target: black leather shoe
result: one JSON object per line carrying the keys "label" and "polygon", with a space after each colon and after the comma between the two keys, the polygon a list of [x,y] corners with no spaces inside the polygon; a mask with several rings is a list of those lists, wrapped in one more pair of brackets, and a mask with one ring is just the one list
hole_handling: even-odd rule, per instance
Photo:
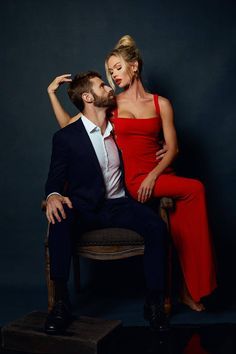
{"label": "black leather shoe", "polygon": [[152,304],[145,303],[144,308],[144,319],[148,320],[150,324],[150,329],[154,331],[165,331],[169,330],[169,322],[168,317],[164,311],[164,307],[162,305],[154,303]]}
{"label": "black leather shoe", "polygon": [[44,329],[46,334],[53,335],[64,334],[67,328],[71,322],[73,318],[73,317],[69,308],[69,306],[62,301],[58,301],[48,315],[46,320]]}

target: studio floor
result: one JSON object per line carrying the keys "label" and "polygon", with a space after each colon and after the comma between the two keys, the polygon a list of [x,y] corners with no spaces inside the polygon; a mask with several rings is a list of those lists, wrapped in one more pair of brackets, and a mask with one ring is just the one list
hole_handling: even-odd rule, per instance
{"label": "studio floor", "polygon": [[[139,326],[137,327],[132,326],[128,327],[123,326],[112,338],[112,340],[109,344],[101,345],[97,353],[100,354],[156,354],[235,354],[236,350],[236,325],[231,324],[220,325],[214,324],[216,325],[187,326],[173,325],[168,333],[161,334],[153,333],[146,327]],[[0,354],[33,353],[43,352],[38,350],[36,345],[31,352],[26,344],[26,351],[13,351],[0,349]],[[87,351],[78,351],[78,354],[87,354]],[[69,354],[68,350],[65,349],[64,353]],[[50,337],[52,342],[55,339]],[[76,353],[74,350],[72,354]]]}
{"label": "studio floor", "polygon": [[[236,354],[236,310],[235,306],[229,303],[222,306],[212,306],[208,311],[200,313],[194,312],[189,309],[186,306],[179,304],[176,299],[173,304],[173,309],[171,317],[171,329],[168,334],[161,337],[150,332],[148,328],[148,323],[143,320],[143,295],[134,289],[130,292],[123,289],[115,289],[115,291],[103,291],[89,287],[87,290],[82,291],[78,298],[74,293],[72,297],[74,312],[77,316],[88,316],[98,318],[121,320],[123,325],[119,332],[119,339],[114,347],[110,348],[109,354],[142,353],[166,353],[170,354],[174,353],[193,354]],[[21,287],[23,288],[5,287],[1,291],[1,327],[14,320],[20,318],[26,314],[36,310],[43,311],[47,311],[47,295],[45,287],[39,288],[37,287],[33,288]],[[100,354],[108,354],[105,351]]]}
{"label": "studio floor", "polygon": [[210,325],[206,326],[172,326],[172,327],[168,334],[157,335],[156,333],[151,333],[148,328],[142,327],[124,327],[121,331],[121,339],[118,343],[117,347],[111,354],[124,354],[128,353],[143,354],[154,353],[159,354],[235,354],[236,350],[236,344],[235,339],[236,329],[236,325]]}

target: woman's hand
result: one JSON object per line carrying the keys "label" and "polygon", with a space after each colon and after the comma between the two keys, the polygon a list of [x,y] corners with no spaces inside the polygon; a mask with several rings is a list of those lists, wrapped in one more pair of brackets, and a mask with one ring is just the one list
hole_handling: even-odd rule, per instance
{"label": "woman's hand", "polygon": [[48,94],[53,93],[57,90],[59,86],[65,82],[70,82],[73,80],[70,78],[68,78],[72,75],[70,74],[66,74],[59,76],[54,79],[50,84],[47,89]]}
{"label": "woman's hand", "polygon": [[66,74],[58,76],[50,83],[50,84],[47,89],[48,94],[52,105],[53,110],[55,114],[56,119],[60,126],[62,128],[69,124],[71,122],[71,118],[69,114],[65,111],[60,102],[58,99],[56,92],[59,86],[66,82],[68,83],[72,81],[71,77],[70,79],[71,74]]}
{"label": "woman's hand", "polygon": [[142,203],[143,203],[150,199],[152,194],[152,193],[155,183],[157,177],[150,173],[149,173],[145,179],[144,179],[139,188],[138,193],[138,201]]}
{"label": "woman's hand", "polygon": [[156,160],[162,160],[168,150],[167,145],[164,143],[166,142],[164,142],[161,149],[156,152]]}

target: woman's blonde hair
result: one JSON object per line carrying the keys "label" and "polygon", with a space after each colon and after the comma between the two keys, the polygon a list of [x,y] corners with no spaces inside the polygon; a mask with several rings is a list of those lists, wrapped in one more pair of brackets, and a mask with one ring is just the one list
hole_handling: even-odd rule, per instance
{"label": "woman's blonde hair", "polygon": [[[128,64],[137,61],[138,63],[138,68],[136,73],[136,77],[140,77],[142,69],[143,63],[139,50],[136,45],[135,41],[133,39],[130,35],[126,35],[120,38],[120,39],[114,48],[107,56],[105,62],[105,67],[107,79],[112,88],[114,89],[115,87],[113,80],[108,68],[108,61],[111,56],[115,56],[119,58],[124,60],[125,64],[129,71],[129,67]],[[130,70],[130,74],[131,76],[131,72]]]}

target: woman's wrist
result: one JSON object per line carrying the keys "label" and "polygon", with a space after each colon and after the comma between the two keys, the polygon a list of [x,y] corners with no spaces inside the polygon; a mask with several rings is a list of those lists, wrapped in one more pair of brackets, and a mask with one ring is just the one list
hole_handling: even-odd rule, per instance
{"label": "woman's wrist", "polygon": [[151,171],[149,174],[149,176],[155,180],[158,178],[159,174],[155,171]]}
{"label": "woman's wrist", "polygon": [[47,89],[48,94],[51,95],[55,95],[55,93],[56,91],[52,89]]}

